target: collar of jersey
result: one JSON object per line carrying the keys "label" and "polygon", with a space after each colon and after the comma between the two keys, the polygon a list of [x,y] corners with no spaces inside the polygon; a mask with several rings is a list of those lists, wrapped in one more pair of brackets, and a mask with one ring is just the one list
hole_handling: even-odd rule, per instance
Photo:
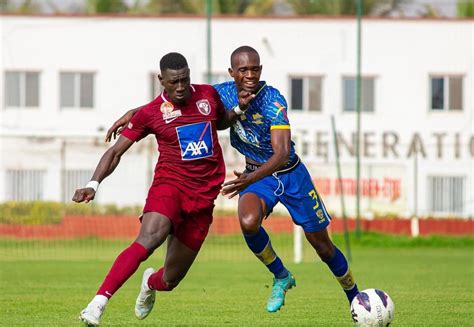
{"label": "collar of jersey", "polygon": [[265,81],[261,81],[261,83],[263,83],[259,90],[256,92],[255,96],[257,97],[259,94],[267,85]]}
{"label": "collar of jersey", "polygon": [[[161,96],[161,97],[164,102],[168,102],[172,103],[172,101],[167,99],[167,97],[165,97],[165,90],[163,90],[160,96]],[[191,84],[190,83],[191,93],[192,93],[196,91],[193,85]]]}
{"label": "collar of jersey", "polygon": [[[262,83],[261,87],[259,89],[256,93],[255,96],[258,96],[259,94],[267,85],[265,81],[260,81],[260,83]],[[239,90],[238,92],[237,85],[235,83],[236,82],[231,82],[235,84],[234,85],[237,95],[238,97]]]}

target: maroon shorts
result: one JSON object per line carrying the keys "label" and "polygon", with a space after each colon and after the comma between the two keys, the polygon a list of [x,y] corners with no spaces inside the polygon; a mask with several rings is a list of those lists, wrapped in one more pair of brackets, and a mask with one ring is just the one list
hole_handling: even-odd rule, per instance
{"label": "maroon shorts", "polygon": [[198,251],[203,243],[207,235],[213,219],[212,215],[213,213],[214,204],[185,192],[174,185],[163,183],[150,188],[143,213],[152,212],[157,212],[169,218],[173,225],[171,233],[185,245],[194,251]]}

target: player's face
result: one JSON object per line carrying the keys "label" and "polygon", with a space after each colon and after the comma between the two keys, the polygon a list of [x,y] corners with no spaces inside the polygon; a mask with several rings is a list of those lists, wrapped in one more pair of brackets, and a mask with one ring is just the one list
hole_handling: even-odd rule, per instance
{"label": "player's face", "polygon": [[238,91],[247,91],[253,93],[257,92],[259,85],[260,77],[262,68],[258,54],[251,52],[243,52],[234,56],[231,63],[232,68],[229,68],[229,74],[233,77],[237,87]]}
{"label": "player's face", "polygon": [[167,69],[161,72],[161,75],[158,75],[161,83],[170,99],[175,103],[180,104],[184,104],[189,99],[190,95],[190,71],[188,67],[177,70]]}

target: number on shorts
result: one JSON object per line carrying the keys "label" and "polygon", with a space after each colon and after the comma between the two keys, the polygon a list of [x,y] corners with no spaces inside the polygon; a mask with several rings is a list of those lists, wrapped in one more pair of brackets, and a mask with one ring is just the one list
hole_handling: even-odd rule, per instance
{"label": "number on shorts", "polygon": [[310,197],[314,200],[315,200],[315,204],[313,207],[313,208],[316,212],[316,216],[319,218],[319,222],[320,224],[324,222],[325,220],[325,216],[324,216],[322,208],[319,208],[320,204],[320,201],[317,193],[315,189],[313,189],[308,193]]}

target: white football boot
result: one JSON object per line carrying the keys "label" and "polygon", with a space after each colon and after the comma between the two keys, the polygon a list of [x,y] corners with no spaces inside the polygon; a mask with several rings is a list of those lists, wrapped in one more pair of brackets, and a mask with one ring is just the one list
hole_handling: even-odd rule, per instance
{"label": "white football boot", "polygon": [[148,286],[148,278],[156,271],[152,268],[148,268],[144,271],[141,285],[140,292],[136,300],[135,309],[135,314],[137,318],[141,320],[146,318],[152,310],[155,300],[156,290],[151,290]]}
{"label": "white football boot", "polygon": [[98,295],[89,303],[85,309],[81,311],[79,318],[80,322],[81,321],[88,326],[99,326],[99,321],[101,317],[105,310],[105,305],[108,299],[104,296]]}

